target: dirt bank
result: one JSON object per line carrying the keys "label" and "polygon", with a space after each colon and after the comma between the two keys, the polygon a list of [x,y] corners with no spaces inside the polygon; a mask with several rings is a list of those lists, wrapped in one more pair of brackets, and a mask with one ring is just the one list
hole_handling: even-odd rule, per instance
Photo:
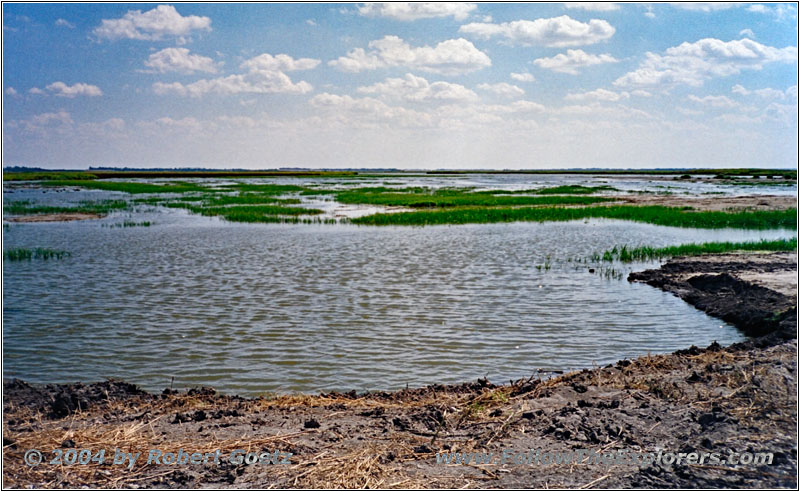
{"label": "dirt bank", "polygon": [[102,214],[76,212],[76,213],[43,214],[9,217],[3,219],[8,222],[24,223],[47,222],[62,222],[97,219],[104,217]]}
{"label": "dirt bank", "polygon": [[[660,274],[650,273],[640,278],[688,299],[698,298],[697,307],[722,305],[748,326],[762,324],[774,330],[759,338],[726,348],[714,344],[704,350],[694,347],[667,355],[649,356],[546,380],[533,378],[497,386],[485,380],[454,386],[436,386],[385,393],[296,396],[250,399],[219,395],[209,388],[152,395],[124,382],[35,386],[19,381],[4,381],[4,487],[245,487],[494,488],[622,487],[793,488],[797,487],[797,342],[787,323],[796,312],[796,298],[735,276],[757,263],[765,280],[780,267],[797,273],[796,265],[776,256],[747,255],[759,261],[707,260],[701,270],[696,260],[670,261]],[[563,452],[585,449],[600,453],[629,452],[717,453],[726,461],[731,453],[772,453],[772,464],[694,463],[523,464],[453,465],[437,464],[436,452],[493,452],[498,462],[504,451],[522,453],[530,449]],[[115,449],[143,453],[132,469],[110,463],[66,466],[49,465],[54,449],[105,449],[110,461]],[[222,452],[220,463],[185,465],[144,464],[149,450],[157,448],[167,452]],[[292,453],[289,464],[235,464],[227,460],[235,449],[264,452]],[[23,453],[32,447],[45,452],[46,461],[35,468],[23,464]],[[713,301],[744,292],[748,302],[737,304]],[[703,276],[729,276],[737,281],[691,280]]]}
{"label": "dirt bank", "polygon": [[667,262],[660,269],[631,273],[628,280],[644,282],[677,295],[689,303],[711,315],[732,323],[752,336],[772,335],[783,339],[796,337],[797,253],[767,253],[763,254],[740,254],[712,255],[695,258],[683,258]]}

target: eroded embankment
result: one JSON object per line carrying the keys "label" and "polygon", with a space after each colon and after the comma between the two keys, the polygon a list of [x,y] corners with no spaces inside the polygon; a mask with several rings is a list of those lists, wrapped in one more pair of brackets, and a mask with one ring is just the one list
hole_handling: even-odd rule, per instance
{"label": "eroded embankment", "polygon": [[[250,399],[219,395],[209,389],[149,394],[122,382],[35,386],[18,381],[4,382],[4,485],[8,487],[261,487],[479,488],[612,487],[791,487],[797,486],[797,343],[789,326],[796,313],[796,296],[780,281],[771,288],[770,282],[797,270],[796,264],[773,255],[747,255],[747,270],[737,269],[726,255],[699,268],[694,259],[669,262],[660,274],[655,271],[641,276],[710,310],[715,308],[761,332],[777,328],[763,337],[729,347],[691,348],[667,355],[649,356],[546,380],[532,378],[499,387],[483,380],[467,384],[358,395],[354,393]],[[632,452],[717,453],[726,461],[732,453],[772,453],[772,464],[693,463],[646,465],[632,463],[586,464],[437,464],[436,452],[491,452],[498,461],[504,451],[522,453],[531,449],[560,453],[584,449],[599,452]],[[22,455],[33,447],[52,459],[52,450],[70,448],[143,453],[132,469],[110,463],[66,466],[25,466]],[[170,452],[222,452],[220,463],[185,465],[145,464],[148,451],[156,448]],[[227,459],[236,448],[259,452],[292,453],[289,464],[233,464]],[[755,271],[750,263],[758,258],[761,280],[743,279]],[[744,292],[747,303],[732,302]],[[722,277],[713,282],[702,275]]]}

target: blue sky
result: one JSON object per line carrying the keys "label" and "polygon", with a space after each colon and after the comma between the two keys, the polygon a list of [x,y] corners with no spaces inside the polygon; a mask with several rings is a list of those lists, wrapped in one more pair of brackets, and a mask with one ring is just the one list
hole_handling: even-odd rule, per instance
{"label": "blue sky", "polygon": [[664,167],[797,167],[797,13],[795,4],[694,3],[682,4],[482,4],[478,3],[412,4],[15,4],[3,4],[3,164],[76,169],[92,166],[253,168],[299,167],[322,168],[353,167],[522,169],[573,167],[645,168]]}

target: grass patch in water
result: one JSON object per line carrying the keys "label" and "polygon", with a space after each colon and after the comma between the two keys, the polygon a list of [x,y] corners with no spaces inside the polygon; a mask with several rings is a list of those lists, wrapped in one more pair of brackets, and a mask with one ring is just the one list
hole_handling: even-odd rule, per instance
{"label": "grass patch in water", "polygon": [[256,184],[258,183],[234,183],[236,184],[226,185],[217,189],[221,191],[226,191],[237,190],[241,192],[249,192],[258,193],[264,195],[277,195],[294,192],[300,192],[306,190],[304,187],[296,185]]}
{"label": "grass patch in water", "polygon": [[764,240],[753,242],[715,242],[696,244],[696,243],[658,248],[646,246],[631,248],[626,246],[616,247],[604,252],[601,258],[605,261],[611,261],[618,260],[623,262],[644,261],[676,256],[693,256],[707,254],[718,254],[736,251],[769,251],[792,252],[797,250],[797,239]]}
{"label": "grass patch in water", "polygon": [[251,205],[277,203],[284,204],[297,204],[301,203],[301,200],[292,198],[278,198],[272,195],[245,193],[238,195],[223,195],[215,196],[207,201],[207,206],[217,206],[241,204]]}
{"label": "grass patch in water", "polygon": [[95,202],[89,201],[85,201],[76,206],[51,206],[37,205],[33,204],[29,201],[20,201],[11,203],[4,205],[4,212],[13,215],[27,215],[50,214],[73,213],[83,213],[106,214],[112,211],[124,210],[130,207],[129,203],[123,200],[104,200]]}
{"label": "grass patch in water", "polygon": [[604,191],[620,191],[612,186],[605,185],[589,187],[578,185],[563,185],[559,186],[551,187],[535,190],[532,192],[540,195],[555,194],[591,194]]}
{"label": "grass patch in water", "polygon": [[205,193],[214,190],[194,183],[179,182],[161,185],[160,184],[133,182],[93,181],[85,181],[53,180],[42,183],[42,185],[52,187],[75,186],[90,189],[95,189],[107,191],[115,191],[133,194],[166,193],[180,193],[204,191]]}
{"label": "grass patch in water", "polygon": [[134,221],[127,221],[123,221],[125,222],[106,225],[102,225],[105,227],[119,228],[140,227],[149,227],[153,224],[149,221],[136,222]]}
{"label": "grass patch in water", "polygon": [[361,190],[343,191],[336,194],[336,201],[347,204],[365,204],[389,206],[399,206],[415,208],[479,207],[490,207],[534,205],[575,204],[584,205],[614,200],[610,198],[575,196],[533,196],[497,195],[485,193],[467,192],[462,190],[444,189],[422,191],[413,191],[367,191]]}
{"label": "grass patch in water", "polygon": [[36,259],[48,260],[51,259],[61,259],[70,256],[70,252],[40,248],[31,249],[23,248],[14,248],[3,252],[4,259],[11,261],[28,261]]}
{"label": "grass patch in water", "polygon": [[164,205],[171,208],[183,208],[195,213],[205,216],[218,216],[230,221],[238,222],[263,223],[300,223],[321,222],[323,221],[298,218],[303,215],[315,215],[323,213],[323,210],[299,207],[289,207],[274,205],[241,205],[222,207],[215,207],[199,206],[186,203],[171,202]]}
{"label": "grass patch in water", "polygon": [[450,224],[489,223],[527,221],[545,222],[556,221],[567,221],[591,218],[604,218],[635,221],[667,226],[717,229],[722,228],[757,229],[783,228],[797,229],[797,212],[795,208],[779,211],[743,211],[739,212],[693,211],[688,207],[681,208],[658,206],[636,206],[622,205],[579,208],[552,207],[544,208],[463,208],[448,210],[421,211],[397,213],[380,213],[352,219],[352,223],[366,225],[412,225],[416,226]]}

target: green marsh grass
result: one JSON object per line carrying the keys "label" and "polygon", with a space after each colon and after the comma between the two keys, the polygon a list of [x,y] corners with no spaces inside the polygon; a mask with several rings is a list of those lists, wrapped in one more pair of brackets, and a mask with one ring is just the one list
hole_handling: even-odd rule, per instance
{"label": "green marsh grass", "polygon": [[258,193],[264,195],[277,195],[294,192],[300,192],[308,189],[302,186],[294,185],[258,184],[259,183],[234,183],[236,184],[226,185],[216,189],[220,191],[230,191],[237,190],[241,192],[247,192]]}
{"label": "green marsh grass", "polygon": [[540,195],[553,194],[591,194],[604,191],[620,191],[615,188],[607,185],[591,187],[587,187],[579,185],[563,185],[535,190],[532,192]]}
{"label": "green marsh grass", "polygon": [[323,210],[300,207],[289,207],[274,205],[242,205],[215,207],[198,206],[193,204],[173,202],[169,202],[164,205],[171,208],[184,208],[191,212],[205,216],[218,216],[233,222],[268,223],[300,223],[319,222],[301,218],[297,216],[322,214]]}
{"label": "green marsh grass", "polygon": [[777,251],[788,252],[797,251],[797,238],[792,239],[766,240],[754,242],[715,242],[696,244],[696,243],[658,248],[645,246],[630,248],[626,246],[616,247],[604,252],[601,258],[605,261],[611,261],[618,260],[622,262],[645,261],[677,256],[693,256],[707,254],[718,254],[736,251]]}
{"label": "green marsh grass", "polygon": [[28,201],[23,201],[15,202],[4,205],[4,212],[13,215],[59,214],[60,213],[85,213],[106,214],[110,212],[128,209],[131,206],[125,200],[104,200],[102,201],[84,201],[75,206],[53,206],[35,205]]}
{"label": "green marsh grass", "polygon": [[418,226],[448,224],[489,223],[525,221],[545,222],[556,221],[567,221],[592,218],[604,218],[635,221],[667,226],[716,229],[721,228],[756,229],[782,228],[797,229],[797,212],[795,208],[781,211],[745,211],[739,212],[693,211],[687,207],[681,208],[658,206],[635,206],[621,205],[578,208],[552,207],[540,208],[462,208],[445,210],[420,211],[396,213],[380,213],[352,219],[352,223],[366,225],[409,225]]}
{"label": "green marsh grass", "polygon": [[11,261],[28,261],[36,259],[46,260],[53,259],[61,259],[70,256],[70,252],[54,250],[43,248],[37,248],[33,249],[21,248],[14,248],[3,252],[4,259]]}
{"label": "green marsh grass", "polygon": [[92,180],[98,178],[95,174],[84,172],[58,172],[35,171],[31,172],[17,172],[3,173],[3,181],[22,181],[45,180]]}
{"label": "green marsh grass", "polygon": [[398,192],[394,190],[390,192],[383,191],[377,192],[358,190],[340,192],[336,194],[336,201],[347,204],[364,204],[418,208],[480,207],[490,207],[532,205],[550,205],[559,204],[584,205],[614,200],[612,198],[573,196],[535,196],[497,195],[484,193],[466,192],[462,190],[441,189],[424,192]]}
{"label": "green marsh grass", "polygon": [[221,195],[208,199],[207,204],[210,206],[218,206],[240,204],[253,204],[251,205],[276,203],[285,204],[297,204],[301,203],[301,200],[293,198],[278,198],[272,195],[246,193],[238,195]]}
{"label": "green marsh grass", "polygon": [[134,194],[169,193],[204,192],[212,192],[215,190],[194,183],[180,182],[165,184],[159,184],[135,182],[99,181],[92,180],[88,181],[55,180],[42,183],[45,186],[57,187],[68,186],[76,186],[89,189],[95,189],[107,191],[116,191]]}

